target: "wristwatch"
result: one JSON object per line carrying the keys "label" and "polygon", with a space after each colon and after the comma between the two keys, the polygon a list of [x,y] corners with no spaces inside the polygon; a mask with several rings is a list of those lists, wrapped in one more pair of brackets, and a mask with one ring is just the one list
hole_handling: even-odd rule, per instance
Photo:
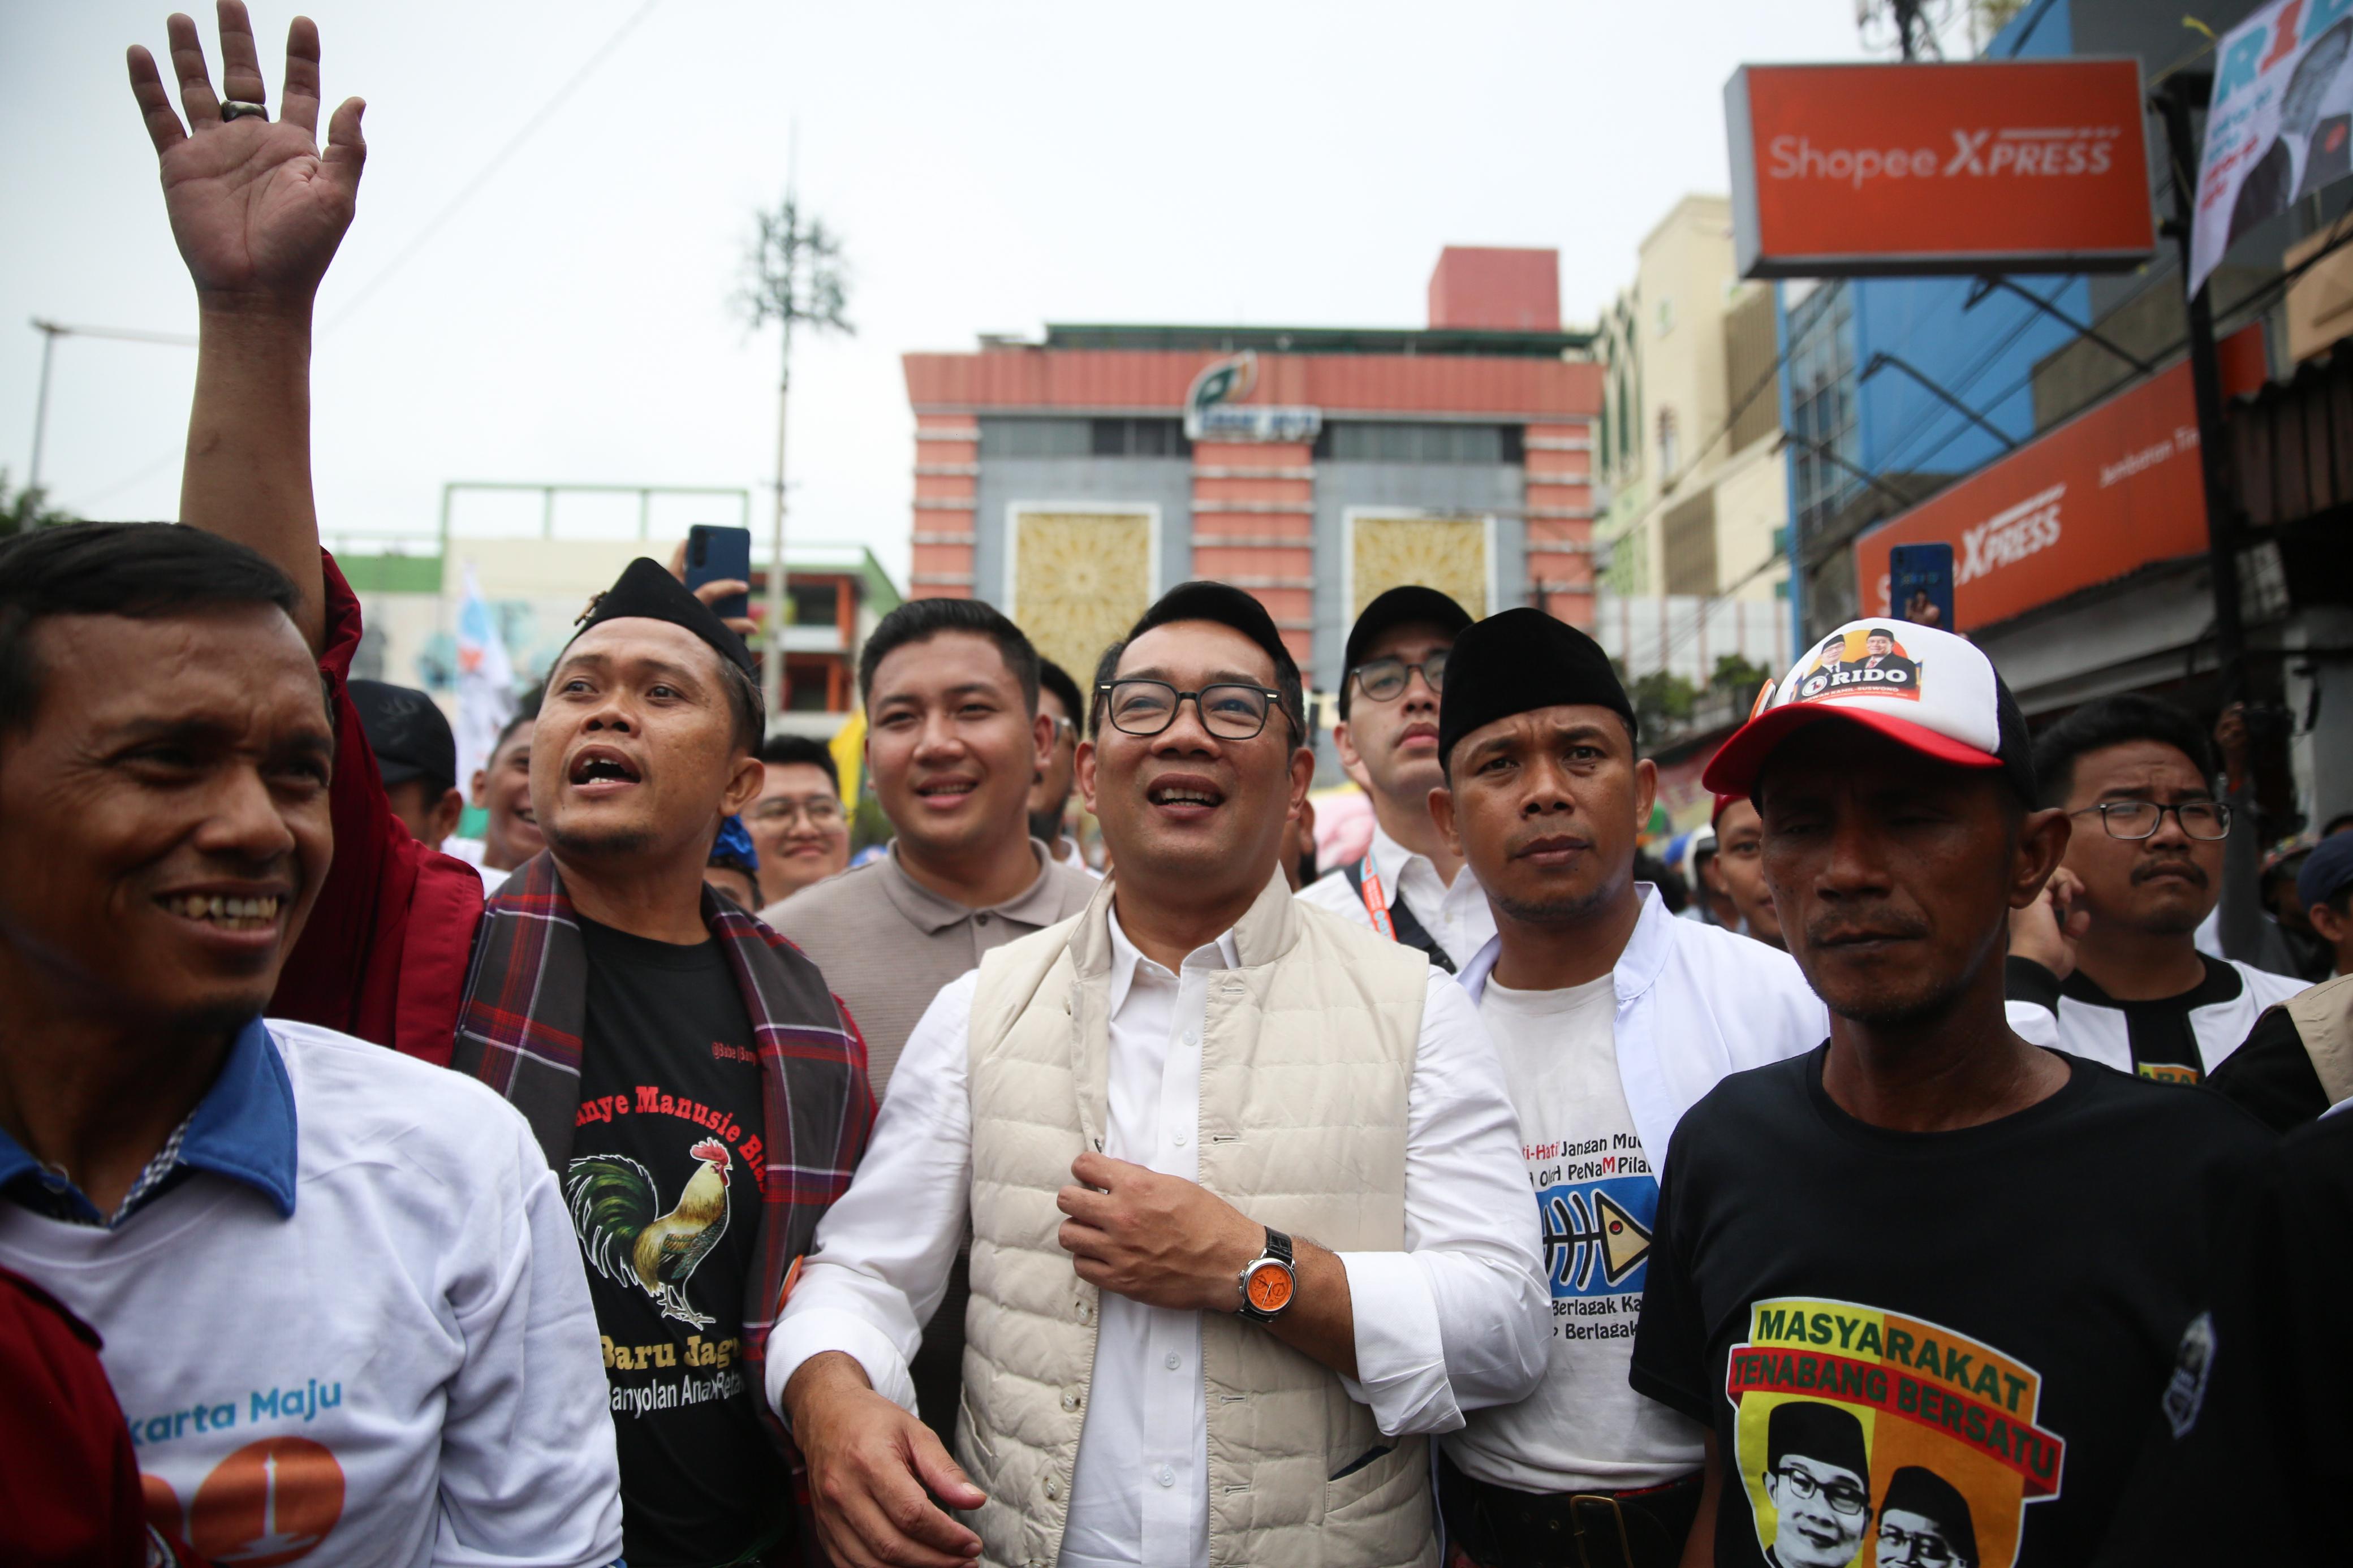
{"label": "wristwatch", "polygon": [[1293,1301],[1296,1287],[1293,1247],[1290,1237],[1268,1226],[1264,1253],[1243,1268],[1237,1282],[1241,1300],[1240,1315],[1262,1322],[1273,1322]]}

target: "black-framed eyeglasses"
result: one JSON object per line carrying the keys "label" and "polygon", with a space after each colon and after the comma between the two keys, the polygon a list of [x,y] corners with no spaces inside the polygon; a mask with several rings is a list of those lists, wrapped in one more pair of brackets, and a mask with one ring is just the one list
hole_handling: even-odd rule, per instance
{"label": "black-framed eyeglasses", "polygon": [[1371,659],[1356,667],[1349,674],[1365,698],[1377,701],[1391,701],[1404,693],[1413,674],[1419,671],[1433,695],[1441,692],[1449,652],[1441,649],[1413,664],[1391,656]]}
{"label": "black-framed eyeglasses", "polygon": [[1834,1513],[1854,1516],[1868,1512],[1868,1493],[1852,1482],[1836,1479],[1824,1483],[1807,1471],[1786,1466],[1772,1472],[1798,1500],[1810,1500],[1820,1492]]}
{"label": "black-framed eyeglasses", "polygon": [[1279,691],[1240,683],[1213,683],[1197,690],[1181,690],[1164,681],[1134,678],[1098,684],[1096,692],[1105,698],[1105,715],[1116,729],[1132,735],[1151,736],[1167,730],[1185,700],[1193,700],[1204,728],[1220,739],[1245,740],[1260,735],[1282,695]]}
{"label": "black-framed eyeglasses", "polygon": [[1936,1529],[1910,1532],[1895,1525],[1883,1522],[1878,1530],[1876,1562],[1884,1564],[1915,1564],[1922,1568],[1944,1568],[1954,1561],[1957,1553]]}
{"label": "black-framed eyeglasses", "polygon": [[2106,801],[2070,814],[2099,813],[2106,834],[2113,838],[2129,841],[2145,840],[2156,836],[2167,813],[2172,814],[2185,836],[2194,840],[2211,842],[2227,837],[2232,817],[2232,807],[2224,802],[2209,800],[2164,805],[2147,800]]}

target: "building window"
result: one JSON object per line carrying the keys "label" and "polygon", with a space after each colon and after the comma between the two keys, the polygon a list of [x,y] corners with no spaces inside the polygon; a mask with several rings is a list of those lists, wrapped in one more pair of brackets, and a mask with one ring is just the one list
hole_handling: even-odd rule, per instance
{"label": "building window", "polygon": [[1091,421],[1092,456],[1101,457],[1180,458],[1190,456],[1191,447],[1185,435],[1182,420],[1176,419],[1133,418],[1097,418]]}
{"label": "building window", "polygon": [[1316,444],[1315,456],[1328,460],[1431,464],[1516,464],[1525,460],[1523,427],[1483,425],[1373,421],[1327,422]]}
{"label": "building window", "polygon": [[1658,443],[1660,457],[1660,470],[1662,482],[1676,477],[1679,468],[1680,454],[1679,432],[1674,410],[1670,407],[1660,409],[1658,416]]}
{"label": "building window", "polygon": [[1800,292],[1793,288],[1787,291],[1789,353],[1786,369],[1789,395],[1793,499],[1798,511],[1793,521],[1800,545],[1807,544],[1852,497],[1858,484],[1859,437],[1856,413],[1852,304],[1848,289],[1834,281]]}
{"label": "building window", "polygon": [[841,590],[838,581],[828,580],[813,583],[792,582],[788,579],[786,590],[793,625],[834,626],[844,624],[846,618],[841,613]]}
{"label": "building window", "polygon": [[1662,299],[1658,303],[1656,312],[1656,334],[1662,338],[1672,333],[1675,323],[1672,299]]}
{"label": "building window", "polygon": [[1084,418],[1005,417],[980,419],[980,456],[983,460],[1013,458],[1083,458],[1092,454],[1092,422]]}

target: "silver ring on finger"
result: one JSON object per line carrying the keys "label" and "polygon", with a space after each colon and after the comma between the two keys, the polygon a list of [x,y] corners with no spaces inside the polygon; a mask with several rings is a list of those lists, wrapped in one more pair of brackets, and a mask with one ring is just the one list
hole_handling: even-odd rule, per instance
{"label": "silver ring on finger", "polygon": [[267,121],[269,112],[264,103],[241,100],[224,100],[220,106],[221,116],[225,122],[247,117],[256,117]]}

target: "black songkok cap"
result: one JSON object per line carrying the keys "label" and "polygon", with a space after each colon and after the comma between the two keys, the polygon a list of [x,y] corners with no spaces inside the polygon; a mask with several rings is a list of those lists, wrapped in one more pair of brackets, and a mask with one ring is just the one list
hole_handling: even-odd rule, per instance
{"label": "black songkok cap", "polygon": [[1932,1521],[1956,1555],[1973,1565],[1979,1560],[1970,1510],[1962,1493],[1943,1479],[1924,1467],[1907,1466],[1894,1471],[1881,1507],[1882,1516],[1892,1510],[1908,1512]]}
{"label": "black songkok cap", "polygon": [[447,788],[454,786],[457,775],[456,746],[452,730],[440,710],[426,693],[375,680],[353,679],[345,685],[384,783],[388,785],[420,778]]}
{"label": "black songkok cap", "polygon": [[1841,1405],[1795,1398],[1774,1405],[1767,1418],[1767,1467],[1778,1468],[1784,1458],[1794,1454],[1821,1464],[1847,1469],[1868,1485],[1869,1465],[1863,1431],[1859,1418]]}
{"label": "black songkok cap", "polygon": [[1633,708],[1607,655],[1591,637],[1537,609],[1519,606],[1471,625],[1457,637],[1449,658],[1440,705],[1440,741],[1441,765],[1450,765],[1454,748],[1463,737],[1496,721],[1533,710],[1565,705],[1601,705],[1621,714],[1631,731],[1635,723]]}
{"label": "black songkok cap", "polygon": [[677,625],[700,638],[748,675],[757,676],[756,665],[744,640],[664,566],[649,558],[640,557],[628,563],[612,587],[596,597],[577,622],[580,633],[607,621],[622,618],[648,618]]}

